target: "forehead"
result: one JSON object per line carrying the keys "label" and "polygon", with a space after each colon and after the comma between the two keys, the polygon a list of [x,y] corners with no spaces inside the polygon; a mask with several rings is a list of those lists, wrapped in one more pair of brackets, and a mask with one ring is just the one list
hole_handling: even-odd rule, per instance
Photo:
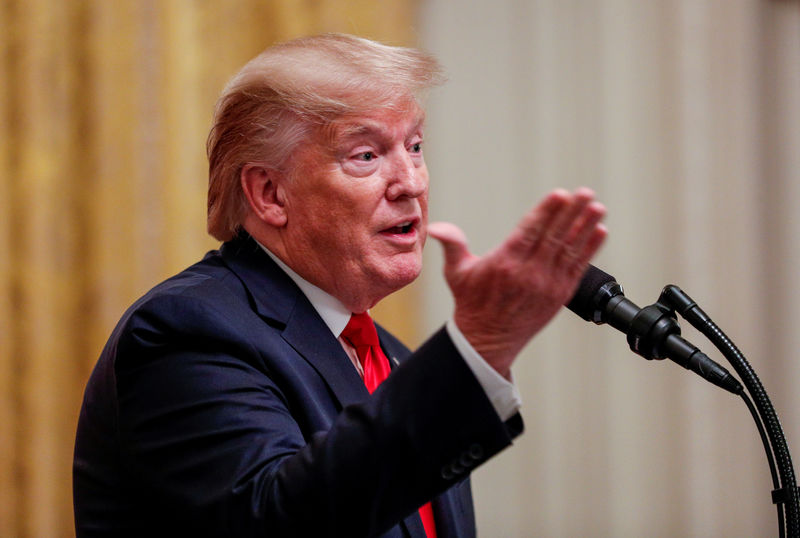
{"label": "forehead", "polygon": [[389,108],[379,110],[369,113],[340,117],[333,121],[323,129],[324,142],[335,145],[351,139],[373,136],[383,138],[407,137],[422,130],[425,116],[424,111],[418,104],[412,103],[397,109]]}

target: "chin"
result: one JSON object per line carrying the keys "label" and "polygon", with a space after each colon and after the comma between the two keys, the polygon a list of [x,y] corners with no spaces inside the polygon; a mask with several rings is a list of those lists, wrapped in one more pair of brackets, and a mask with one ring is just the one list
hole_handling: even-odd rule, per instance
{"label": "chin", "polygon": [[395,260],[387,267],[385,272],[383,272],[382,279],[393,292],[398,290],[410,284],[420,275],[422,268],[422,263],[421,258],[414,260]]}

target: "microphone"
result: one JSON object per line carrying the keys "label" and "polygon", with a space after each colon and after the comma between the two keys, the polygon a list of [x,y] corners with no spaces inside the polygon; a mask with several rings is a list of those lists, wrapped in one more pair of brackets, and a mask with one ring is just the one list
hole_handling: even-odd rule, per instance
{"label": "microphone", "polygon": [[728,391],[738,395],[743,391],[742,385],[724,368],[703,353],[695,346],[680,336],[680,328],[671,309],[658,302],[642,309],[626,298],[621,285],[616,282],[615,278],[590,264],[574,296],[566,306],[583,319],[599,325],[606,323],[626,334],[629,345],[634,352],[649,360],[669,358],[685,368],[693,371],[710,382]]}

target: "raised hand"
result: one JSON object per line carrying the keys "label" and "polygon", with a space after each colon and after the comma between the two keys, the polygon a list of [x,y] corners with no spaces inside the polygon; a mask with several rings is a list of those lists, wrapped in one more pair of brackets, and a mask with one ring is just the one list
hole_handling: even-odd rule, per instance
{"label": "raised hand", "polygon": [[601,222],[605,214],[605,207],[595,200],[592,190],[581,188],[572,193],[564,190],[553,191],[527,213],[505,241],[485,256],[479,257],[470,253],[464,233],[452,223],[438,222],[429,224],[428,233],[443,245],[445,257],[445,276],[455,300],[454,322],[479,354],[504,377],[509,378],[511,365],[523,346],[554,317],[562,305],[572,297],[588,263],[602,244],[607,234],[606,228]]}

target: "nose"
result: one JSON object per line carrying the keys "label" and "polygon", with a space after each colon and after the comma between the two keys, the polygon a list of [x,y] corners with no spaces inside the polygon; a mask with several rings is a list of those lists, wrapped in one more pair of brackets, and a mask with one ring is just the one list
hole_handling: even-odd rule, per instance
{"label": "nose", "polygon": [[386,195],[389,200],[395,200],[403,197],[412,198],[416,198],[421,196],[428,191],[428,178],[427,171],[424,161],[420,163],[416,163],[404,148],[403,151],[399,151],[391,160],[391,167]]}

